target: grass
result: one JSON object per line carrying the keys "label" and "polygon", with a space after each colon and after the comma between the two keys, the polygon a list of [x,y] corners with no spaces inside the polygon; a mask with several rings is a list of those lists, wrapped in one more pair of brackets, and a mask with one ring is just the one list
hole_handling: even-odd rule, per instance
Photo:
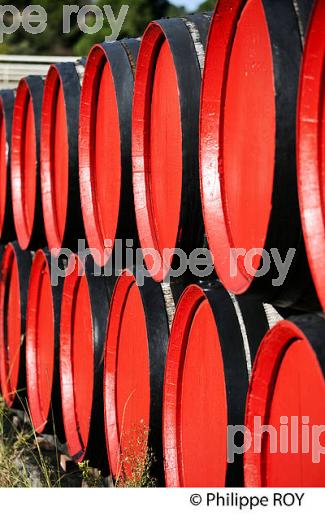
{"label": "grass", "polygon": [[94,469],[89,466],[89,461],[84,461],[80,463],[79,462],[78,466],[81,472],[82,477],[83,487],[94,488],[102,487],[106,487],[105,480],[100,470]]}
{"label": "grass", "polygon": [[116,487],[139,488],[149,488],[156,487],[157,483],[156,479],[152,475],[152,469],[155,459],[153,452],[148,446],[149,429],[142,421],[137,428],[136,426],[127,433],[123,432],[121,439],[123,446],[120,455],[120,461],[115,485]]}
{"label": "grass", "polygon": [[29,419],[29,414],[27,409],[20,412],[9,410],[1,400],[0,402],[0,487],[17,487],[21,488],[30,487],[61,487],[63,476],[60,466],[57,445],[49,447],[46,442],[46,438],[43,439],[38,436]]}
{"label": "grass", "polygon": [[37,478],[41,487],[54,487],[56,479],[53,474],[53,470],[48,461],[43,455],[39,447],[34,443],[35,437],[35,433],[31,427],[24,421],[20,422],[17,416],[13,415],[1,402],[0,409],[0,487],[33,487]]}
{"label": "grass", "polygon": [[[91,468],[88,461],[81,462],[66,474],[60,464],[60,450],[56,442],[47,442],[46,436],[39,436],[34,429],[30,420],[28,408],[21,412],[9,410],[0,397],[0,488],[19,488],[42,487],[48,488],[67,487],[108,487],[107,481],[99,470]],[[148,447],[148,430],[142,422],[138,428],[134,428],[128,435],[124,434],[123,443],[123,451],[120,456],[120,461],[118,473],[115,483],[115,487],[128,487],[132,488],[145,487],[153,487],[157,485],[156,480],[152,475],[152,466],[155,461],[154,455]]]}

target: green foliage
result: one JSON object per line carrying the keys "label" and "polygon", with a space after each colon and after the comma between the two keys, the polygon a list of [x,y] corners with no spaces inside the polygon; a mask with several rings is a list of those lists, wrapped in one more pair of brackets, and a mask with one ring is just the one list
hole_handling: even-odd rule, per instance
{"label": "green foliage", "polygon": [[105,483],[104,479],[100,470],[93,469],[89,465],[89,461],[84,461],[77,464],[81,472],[83,483],[83,487],[94,488],[105,487]]}
{"label": "green foliage", "polygon": [[[87,0],[76,1],[70,0],[29,0],[27,1],[19,0],[15,2],[15,6],[22,12],[25,7],[29,5],[40,5],[47,11],[47,28],[43,33],[35,35],[27,33],[22,27],[13,34],[4,36],[4,44],[0,46],[0,53],[21,54],[56,55],[68,55],[72,53],[72,48],[80,38],[82,34],[79,29],[76,22],[76,16],[71,16],[71,31],[67,34],[63,34],[63,6],[75,4],[81,6],[88,4]],[[0,2],[1,6],[9,3],[5,0]],[[10,14],[7,22],[11,23]]]}
{"label": "green foliage", "polygon": [[180,17],[185,15],[186,13],[186,11],[185,7],[181,7],[173,5],[174,4],[169,4],[166,14],[167,17]]}
{"label": "green foliage", "polygon": [[139,425],[135,426],[125,433],[122,428],[121,441],[121,445],[123,442],[123,449],[120,454],[119,466],[115,484],[116,487],[137,488],[151,488],[157,486],[157,480],[152,474],[153,468],[156,462],[155,456],[152,450],[148,445],[149,429],[141,420]]}
{"label": "green foliage", "polygon": [[[165,16],[179,16],[184,13],[184,10],[172,5],[168,2],[163,0],[131,0],[127,2],[126,0],[108,0],[97,0],[97,5],[101,7],[108,4],[111,6],[116,19],[120,12],[122,5],[129,4],[129,9],[122,27],[120,38],[129,37],[138,37],[142,35],[146,27],[152,20],[161,18]],[[82,56],[87,55],[92,45],[104,41],[106,36],[110,36],[111,32],[107,19],[105,19],[103,29],[96,34],[92,35],[84,34],[74,48],[76,54]]]}
{"label": "green foliage", "polygon": [[[146,0],[132,0],[131,2],[127,2],[124,0],[110,0],[109,3],[113,11],[116,19],[118,16],[122,5],[129,3],[129,9],[122,27],[120,38],[127,37],[137,37],[142,34],[145,27],[154,17],[154,11],[153,6],[154,2],[149,2]],[[84,34],[74,48],[76,55],[87,55],[92,45],[104,41],[105,37],[111,35],[111,29],[106,18],[105,19],[102,30],[97,33],[92,35],[88,34]],[[96,4],[100,7],[108,4],[107,0],[98,0]]]}
{"label": "green foliage", "polygon": [[[51,487],[79,487],[82,482],[82,487],[107,487],[107,483],[100,470],[90,467],[88,461],[84,461],[68,472],[60,467],[58,446],[53,447],[52,441],[47,440],[45,436],[38,436],[32,425],[28,408],[21,402],[26,413],[8,409],[0,397],[0,488]],[[118,473],[115,484],[116,487],[155,487],[158,483],[152,475],[156,460],[152,451],[148,446],[149,430],[141,420],[139,425],[123,433],[123,452],[121,453]]]}
{"label": "green foliage", "polygon": [[53,461],[43,454],[38,443],[35,430],[28,424],[18,424],[17,420],[12,411],[8,410],[2,401],[0,401],[0,488],[9,488],[44,487],[60,487],[60,470],[58,461],[53,465]]}
{"label": "green foliage", "polygon": [[197,10],[200,11],[214,11],[217,1],[218,0],[205,0],[198,8]]}
{"label": "green foliage", "polygon": [[[4,41],[0,46],[0,54],[70,55],[83,56],[87,55],[92,45],[104,41],[105,37],[111,35],[111,29],[105,16],[102,30],[93,35],[82,33],[77,24],[77,14],[71,14],[71,30],[68,35],[63,33],[63,5],[76,5],[80,7],[91,4],[91,0],[16,0],[14,4],[22,13],[24,8],[30,5],[39,5],[45,8],[47,15],[47,28],[43,33],[35,35],[27,33],[22,27],[11,35],[4,35]],[[100,7],[104,5],[110,5],[117,19],[122,5],[129,5],[129,9],[122,27],[120,37],[136,37],[141,36],[150,21],[167,16],[180,16],[185,14],[185,9],[177,7],[167,0],[96,0],[95,4]],[[10,13],[5,18],[5,23],[10,25],[12,21]],[[92,26],[92,14],[87,19],[87,25]],[[8,0],[1,0],[0,5],[8,5]]]}

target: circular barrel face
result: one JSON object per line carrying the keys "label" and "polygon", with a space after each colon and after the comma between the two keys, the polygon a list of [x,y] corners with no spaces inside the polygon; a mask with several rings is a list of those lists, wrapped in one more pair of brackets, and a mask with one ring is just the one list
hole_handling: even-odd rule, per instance
{"label": "circular barrel face", "polygon": [[[121,140],[119,110],[116,93],[115,80],[111,66],[104,49],[97,44],[90,52],[86,66],[81,95],[80,116],[79,149],[80,164],[79,168],[80,184],[83,217],[87,236],[90,247],[95,248],[99,251],[102,257],[102,264],[105,263],[105,249],[113,247],[119,219],[121,186]],[[121,45],[117,41],[115,45]],[[131,95],[130,91],[125,95]]]}
{"label": "circular barrel face", "polygon": [[325,7],[324,2],[320,0],[315,2],[313,14],[310,23],[305,46],[303,62],[301,73],[298,113],[297,155],[298,167],[298,180],[301,214],[309,263],[318,295],[323,308],[325,310],[325,238],[324,231],[325,209],[324,201],[325,193],[325,81],[324,77],[325,57],[325,46],[324,29]]}
{"label": "circular barrel face", "polygon": [[0,237],[2,233],[4,220],[5,216],[6,206],[7,182],[7,173],[8,153],[8,149],[6,131],[6,122],[4,110],[3,101],[0,96]]}
{"label": "circular barrel face", "polygon": [[[246,423],[252,442],[245,456],[245,481],[248,486],[295,487],[323,486],[325,481],[325,462],[320,452],[325,440],[324,424],[325,416],[324,406],[325,388],[324,375],[317,356],[312,346],[301,330],[291,322],[284,321],[276,325],[262,342],[254,368],[252,380],[247,402]],[[261,433],[263,427],[266,427],[266,433]]]}
{"label": "circular barrel face", "polygon": [[146,318],[140,291],[133,276],[128,272],[123,272],[117,281],[111,303],[110,315],[106,339],[104,383],[105,423],[107,447],[112,475],[117,479],[127,478],[132,480],[146,463],[150,408],[150,375],[148,341]]}
{"label": "circular barrel face", "polygon": [[[248,251],[253,248],[264,248],[271,209],[275,150],[275,93],[274,89],[272,53],[269,33],[261,0],[249,0],[241,13],[233,42],[228,72],[224,114],[223,154],[224,158],[224,191],[228,218],[233,247],[243,248]],[[254,266],[258,268],[259,262]]]}
{"label": "circular barrel face", "polygon": [[89,436],[93,401],[94,377],[94,343],[92,311],[88,283],[78,256],[72,255],[69,262],[68,273],[64,283],[61,312],[60,351],[60,370],[62,405],[64,428],[70,455],[77,461],[82,461],[85,455]]}
{"label": "circular barrel face", "polygon": [[42,250],[38,250],[34,258],[31,273],[28,296],[27,313],[26,338],[26,370],[28,403],[32,421],[35,429],[39,433],[43,432],[50,418],[53,377],[54,375],[55,336],[54,309],[50,271],[46,255]]}
{"label": "circular barrel face", "polygon": [[199,487],[225,487],[227,468],[227,429],[228,419],[225,374],[219,335],[214,315],[209,303],[203,291],[198,286],[192,286],[186,290],[179,303],[174,320],[167,356],[164,390],[163,432],[166,486]]}
{"label": "circular barrel face", "polygon": [[35,116],[33,100],[27,81],[23,79],[20,82],[16,94],[13,119],[12,134],[11,161],[11,174],[12,196],[14,218],[16,231],[19,244],[22,249],[27,249],[32,235],[34,224],[36,197],[37,157],[37,146]]}
{"label": "circular barrel face", "polygon": [[182,193],[182,162],[183,151],[182,128],[180,96],[175,61],[167,38],[159,25],[152,23],[147,30],[142,40],[139,56],[135,85],[133,112],[133,182],[137,223],[140,240],[143,250],[148,249],[152,251],[144,254],[147,267],[155,280],[161,281],[170,269],[173,258],[173,252],[177,244],[179,229]]}
{"label": "circular barrel face", "polygon": [[171,51],[167,40],[164,40],[156,58],[155,67],[152,71],[152,83],[150,125],[150,176],[148,180],[148,190],[152,206],[152,223],[155,227],[155,231],[158,250],[161,256],[166,248],[174,249],[176,243],[180,213],[182,166],[182,145],[180,105],[176,70]]}
{"label": "circular barrel face", "polygon": [[20,289],[19,270],[15,251],[13,246],[10,243],[6,248],[2,258],[1,271],[0,294],[0,345],[1,367],[1,386],[2,394],[7,406],[11,407],[15,400],[16,392],[20,390],[17,386],[19,381],[22,333],[21,324],[21,308]]}
{"label": "circular barrel face", "polygon": [[[201,191],[206,230],[217,273],[227,288],[238,295],[245,292],[249,287],[261,263],[261,250],[265,246],[272,207],[276,144],[276,97],[272,48],[267,21],[262,0],[235,1],[219,1],[211,28],[207,50],[201,105],[200,153],[201,157]],[[244,262],[246,252],[250,254],[250,262]],[[220,32],[224,37],[220,41]]]}
{"label": "circular barrel face", "polygon": [[69,108],[66,103],[63,85],[59,71],[55,65],[51,65],[45,83],[42,109],[41,132],[41,180],[44,221],[48,244],[50,249],[55,248],[61,248],[66,227],[68,199],[69,175],[69,148],[67,118],[66,112]]}

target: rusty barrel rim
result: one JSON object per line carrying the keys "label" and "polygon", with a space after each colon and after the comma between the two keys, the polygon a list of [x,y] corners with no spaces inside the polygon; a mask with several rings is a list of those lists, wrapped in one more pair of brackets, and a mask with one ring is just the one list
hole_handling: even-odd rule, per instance
{"label": "rusty barrel rim", "polygon": [[[260,417],[262,425],[271,425],[279,427],[277,414],[284,415],[287,419],[290,426],[292,414],[298,417],[312,411],[313,407],[319,403],[319,393],[315,395],[315,390],[324,392],[325,360],[323,345],[325,334],[325,323],[323,317],[316,315],[306,315],[279,322],[264,338],[256,358],[247,399],[245,424],[250,432],[254,432],[254,423],[255,417]],[[272,472],[272,461],[269,457],[267,444],[262,439],[261,450],[254,448],[252,444],[244,456],[245,480],[246,486],[257,487],[270,485],[275,487],[288,485],[295,481],[295,486],[304,486],[317,485],[313,472],[310,468],[319,466],[310,462],[304,466],[305,470],[304,477],[300,480],[301,474],[297,469],[296,463],[292,464],[293,458],[301,457],[301,445],[297,446],[298,450],[296,454],[290,452],[290,444],[287,458],[281,460],[282,472],[278,469],[275,482]],[[291,413],[286,416],[283,406]],[[289,482],[285,479],[290,473]],[[317,409],[318,414],[324,413]],[[279,464],[275,459],[274,465]]]}
{"label": "rusty barrel rim", "polygon": [[[172,253],[177,246],[189,253],[195,248],[203,245],[203,229],[201,204],[199,194],[198,155],[199,109],[202,65],[204,57],[205,41],[211,17],[207,14],[181,19],[163,20],[152,22],[145,31],[140,48],[136,74],[132,121],[133,186],[137,224],[140,242],[143,249],[153,250],[160,264],[160,269],[155,266],[156,262],[151,253],[145,254],[146,266],[155,280],[159,282],[163,280],[173,264],[173,254],[163,262],[163,250],[170,249]],[[165,108],[160,106],[160,99],[164,93],[168,101]],[[166,178],[170,171],[174,172],[171,178]],[[149,131],[155,122],[155,131]],[[162,157],[165,161],[161,167]],[[168,199],[168,207],[164,205]],[[165,149],[161,148],[165,142]]]}
{"label": "rusty barrel rim", "polygon": [[324,191],[321,180],[324,175],[325,164],[321,159],[319,152],[324,146],[324,123],[325,115],[321,111],[324,105],[325,91],[324,68],[325,64],[324,55],[323,21],[325,16],[325,7],[323,1],[316,0],[307,36],[301,73],[298,110],[297,117],[297,148],[298,184],[302,221],[309,263],[315,284],[323,309],[325,309],[325,294],[324,261],[325,253],[324,228],[324,214],[325,210],[323,201]]}
{"label": "rusty barrel rim", "polygon": [[[242,425],[244,421],[245,402],[250,368],[255,349],[254,338],[252,351],[248,351],[238,313],[232,297],[219,285],[192,285],[185,290],[178,304],[170,336],[166,364],[164,388],[163,423],[163,437],[166,485],[170,487],[189,486],[237,486],[243,483],[242,457],[236,457],[233,464],[227,464],[226,438],[228,425]],[[268,327],[261,305],[260,310],[254,317],[254,321],[261,319],[261,337]],[[198,447],[198,440],[195,432],[201,432],[205,440],[193,453],[188,447],[194,442]],[[198,466],[198,459],[202,468],[210,465],[208,474],[200,475],[193,470],[193,465]],[[202,359],[208,364],[204,369],[209,375],[203,385],[200,370]],[[192,416],[194,406],[196,411],[204,409],[206,414],[201,421]],[[204,388],[211,390],[211,396],[203,396],[198,392]],[[247,309],[243,309],[241,319],[250,320]],[[206,430],[206,424],[213,425],[213,435]],[[249,349],[250,332],[246,326]],[[211,349],[211,337],[214,337],[214,345]],[[208,334],[210,339],[200,341]],[[217,412],[209,415],[210,408]],[[218,449],[215,441],[218,436]],[[192,458],[195,451],[195,462]],[[187,350],[190,343],[191,349]],[[195,384],[201,379],[200,384]]]}
{"label": "rusty barrel rim", "polygon": [[[1,386],[2,394],[7,406],[22,408],[24,404],[26,382],[25,361],[25,336],[26,316],[27,296],[29,277],[31,266],[31,253],[23,252],[16,242],[7,244],[2,257],[1,270],[0,299],[0,348],[1,364]],[[13,356],[8,350],[8,342],[9,340],[13,349]]]}
{"label": "rusty barrel rim", "polygon": [[66,245],[75,248],[76,240],[84,238],[79,189],[78,168],[78,126],[81,84],[81,76],[83,72],[84,59],[74,63],[63,63],[50,66],[44,85],[44,93],[42,109],[41,134],[41,182],[45,229],[49,248],[59,250]]}
{"label": "rusty barrel rim", "polygon": [[55,433],[63,439],[60,394],[59,367],[59,347],[60,313],[63,283],[61,279],[55,287],[51,282],[51,257],[48,250],[38,250],[34,257],[30,276],[27,306],[26,331],[26,368],[27,392],[30,414],[35,430],[39,433]]}
{"label": "rusty barrel rim", "polygon": [[39,76],[30,76],[20,80],[16,93],[12,127],[11,156],[11,188],[14,220],[17,237],[20,247],[24,250],[36,244],[41,246],[44,241],[44,228],[42,212],[40,177],[40,131],[41,111],[43,92],[43,79]]}
{"label": "rusty barrel rim", "polygon": [[[155,459],[150,470],[160,485],[164,482],[163,472],[161,427],[163,380],[169,328],[164,297],[161,286],[150,279],[146,279],[143,286],[137,285],[137,281],[130,271],[123,271],[117,280],[112,298],[107,333],[105,351],[104,386],[104,404],[106,443],[111,472],[115,479],[122,477],[124,471],[132,473],[134,468],[125,466],[126,453],[132,449],[134,435],[140,443],[139,458],[146,456],[148,445],[153,452]],[[133,385],[138,391],[133,402],[126,398]],[[127,376],[131,368],[134,375],[131,382]],[[133,346],[129,346],[130,334],[133,339]],[[125,431],[125,439],[122,438],[121,431]],[[129,431],[123,430],[125,423]]]}
{"label": "rusty barrel rim", "polygon": [[0,189],[0,240],[3,242],[7,242],[15,239],[15,232],[13,219],[11,195],[10,171],[11,169],[10,162],[11,133],[13,112],[15,97],[15,90],[1,90],[0,93]]}
{"label": "rusty barrel rim", "polygon": [[[302,49],[301,21],[291,2],[275,4],[269,0],[221,0],[216,7],[208,41],[201,99],[200,134],[200,152],[201,192],[206,233],[214,258],[215,267],[220,279],[228,289],[237,294],[248,291],[255,292],[272,301],[283,298],[298,299],[299,291],[291,286],[294,280],[288,278],[288,284],[279,289],[271,286],[271,279],[276,278],[272,264],[269,273],[261,278],[255,278],[255,274],[261,263],[261,249],[268,251],[275,246],[285,256],[291,246],[297,249],[297,258],[304,255],[302,243],[296,184],[295,139],[289,137],[295,135],[296,93]],[[262,105],[259,114],[264,107],[264,85],[265,76],[274,78],[268,84],[268,114],[264,120],[269,122],[269,126],[257,136],[268,136],[261,143],[258,159],[262,157],[269,171],[266,182],[260,183],[261,197],[244,188],[256,184],[253,167],[251,183],[244,184],[245,179],[234,176],[247,159],[252,147],[245,147],[245,139],[252,139],[249,130],[255,121],[254,114],[246,110],[244,122],[227,108],[227,96],[235,102],[234,88],[236,81],[236,60],[241,63],[240,72],[243,76],[244,85],[247,78],[252,80],[254,74],[258,74],[257,88]],[[233,248],[242,247],[238,240],[235,244],[233,235],[244,236],[245,219],[240,211],[236,214],[236,190],[232,190],[232,212],[237,219],[236,228],[231,229],[229,209],[226,203],[225,162],[225,116],[227,116],[226,131],[229,136],[232,129],[241,136],[238,156],[227,154],[234,175],[227,181],[234,186],[242,182],[241,203],[247,207],[256,231],[255,245],[258,254],[253,256],[252,269],[247,269],[242,258],[238,260],[232,253]],[[253,21],[257,15],[262,23],[251,25],[258,38],[256,53],[265,53],[265,59],[256,60],[261,66],[245,70],[240,53],[246,28],[245,22]],[[292,222],[288,231],[279,233],[279,229],[283,230],[282,221]],[[232,93],[225,88],[230,72],[232,76]],[[255,215],[258,200],[264,202],[260,215]],[[234,261],[238,267],[235,274],[230,272],[230,267]],[[292,57],[289,64],[284,57],[288,51]],[[247,232],[245,240],[250,246],[250,236]],[[245,93],[252,97],[254,90],[250,89]],[[236,43],[237,28],[240,39]],[[285,48],[286,52],[278,52],[279,48]],[[220,30],[225,36],[220,40]],[[279,18],[283,20],[283,25],[278,23]],[[275,95],[272,103],[272,88]],[[286,177],[280,174],[286,170]],[[247,249],[247,244],[243,244],[243,249]]]}
{"label": "rusty barrel rim", "polygon": [[90,247],[99,250],[101,257],[101,265],[105,264],[110,255],[108,248],[113,249],[115,238],[135,238],[135,219],[132,187],[131,142],[131,116],[135,68],[140,41],[133,39],[126,39],[117,42],[98,44],[92,48],[87,60],[81,95],[79,131],[79,155],[80,159],[79,176],[82,211],[86,234]]}
{"label": "rusty barrel rim", "polygon": [[70,455],[77,463],[87,459],[92,463],[106,468],[103,410],[102,389],[103,365],[103,351],[108,313],[111,281],[104,278],[94,276],[94,265],[92,261],[83,263],[77,255],[71,254],[69,261],[67,275],[64,281],[61,311],[60,338],[60,379],[62,402],[63,423]]}

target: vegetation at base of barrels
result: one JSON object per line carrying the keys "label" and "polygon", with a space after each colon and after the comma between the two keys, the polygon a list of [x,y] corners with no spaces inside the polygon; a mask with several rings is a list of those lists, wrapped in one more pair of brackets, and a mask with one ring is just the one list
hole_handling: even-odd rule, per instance
{"label": "vegetation at base of barrels", "polygon": [[153,451],[148,446],[148,440],[149,430],[147,426],[141,421],[139,425],[132,428],[126,433],[122,433],[121,440],[123,447],[120,455],[119,468],[115,485],[116,487],[137,488],[147,488],[156,487],[157,483],[156,479],[152,475],[152,469],[156,461]]}
{"label": "vegetation at base of barrels", "polygon": [[31,487],[27,472],[24,465],[20,466],[16,463],[17,457],[17,451],[19,455],[20,449],[24,435],[22,432],[14,432],[15,425],[11,423],[7,415],[6,410],[1,402],[0,409],[0,488],[19,487]]}
{"label": "vegetation at base of barrels", "polygon": [[[104,487],[113,487],[114,483],[110,479],[103,476],[100,470],[91,468],[88,461],[79,464],[67,472],[61,468],[59,456],[60,452],[66,456],[66,451],[55,437],[46,435],[38,435],[31,423],[28,406],[21,401],[24,410],[20,411],[8,409],[0,397],[0,488],[63,487],[87,487],[91,488]],[[155,462],[154,453],[147,447],[149,429],[142,423],[137,428],[133,428],[124,439],[123,444],[124,448],[120,460],[120,467],[116,481],[114,487],[154,487],[158,484],[152,474],[152,469]],[[54,446],[54,442],[59,444]]]}
{"label": "vegetation at base of barrels", "polygon": [[43,454],[37,439],[36,432],[27,420],[19,421],[17,417],[11,410],[7,409],[3,402],[0,402],[0,487],[60,487],[60,476],[59,467],[55,466],[50,458]]}
{"label": "vegetation at base of barrels", "polygon": [[89,466],[89,461],[84,461],[77,464],[81,473],[83,483],[81,487],[95,488],[102,487],[106,487],[104,478],[100,470],[94,469]]}

